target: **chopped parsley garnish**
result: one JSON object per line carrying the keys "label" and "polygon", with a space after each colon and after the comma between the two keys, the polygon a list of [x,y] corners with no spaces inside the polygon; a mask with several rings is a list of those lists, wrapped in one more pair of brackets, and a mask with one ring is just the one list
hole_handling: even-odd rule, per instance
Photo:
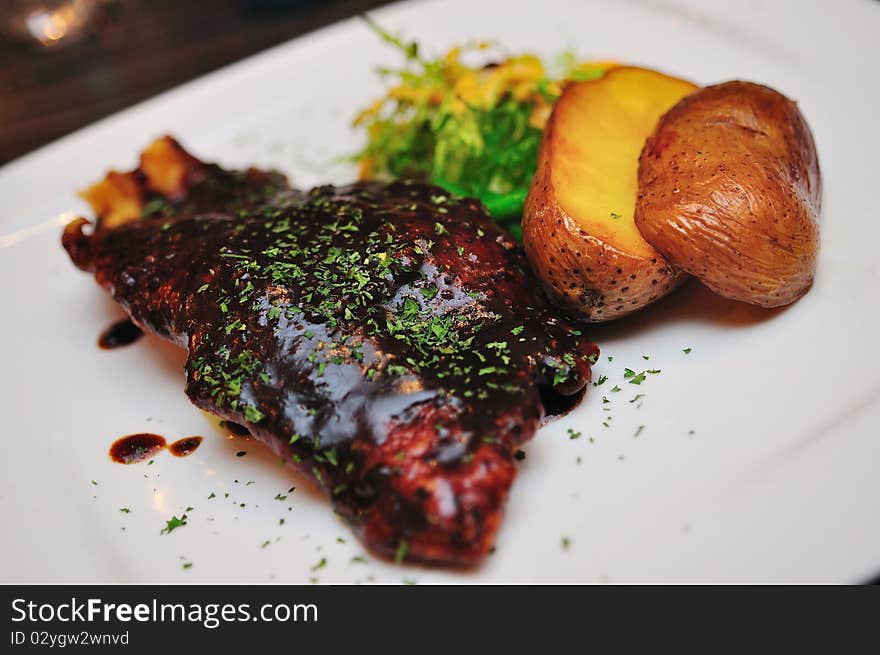
{"label": "chopped parsley garnish", "polygon": [[257,423],[263,419],[264,415],[262,412],[252,405],[245,405],[245,416],[246,420],[252,423]]}
{"label": "chopped parsley garnish", "polygon": [[[226,346],[221,346],[213,357],[199,356],[194,359],[195,377],[209,387],[211,396],[219,408],[228,407],[234,410],[244,409],[245,418],[250,422],[256,423],[263,419],[263,414],[256,407],[241,400],[242,387],[246,380],[257,377],[258,370],[261,364],[255,353],[246,349],[234,356]],[[230,333],[232,329],[246,329],[245,325],[237,318],[233,323],[226,326],[226,334]]]}
{"label": "chopped parsley garnish", "polygon": [[187,525],[187,515],[183,513],[179,519],[175,514],[172,518],[166,521],[166,527],[162,529],[161,534],[167,534],[180,527]]}
{"label": "chopped parsley garnish", "polygon": [[624,378],[628,379],[629,383],[639,385],[646,379],[646,372],[637,373],[633,370],[625,367]]}
{"label": "chopped parsley garnish", "polygon": [[162,215],[173,209],[171,203],[163,197],[155,197],[146,202],[142,207],[141,212],[141,218],[148,218]]}
{"label": "chopped parsley garnish", "polygon": [[436,297],[439,291],[439,289],[435,285],[419,288],[419,292],[426,300],[430,300]]}
{"label": "chopped parsley garnish", "polygon": [[394,558],[396,563],[400,563],[404,561],[409,549],[409,545],[407,541],[403,539],[401,539],[398,544],[395,554]]}

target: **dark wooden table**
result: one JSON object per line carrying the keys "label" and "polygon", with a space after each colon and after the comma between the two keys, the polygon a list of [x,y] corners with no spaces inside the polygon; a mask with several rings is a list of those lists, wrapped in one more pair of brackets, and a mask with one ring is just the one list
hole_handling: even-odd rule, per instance
{"label": "dark wooden table", "polygon": [[306,32],[388,2],[382,0],[117,0],[107,3],[91,35],[79,42],[58,50],[42,51],[14,42],[0,39],[0,165],[70,132],[160,92]]}

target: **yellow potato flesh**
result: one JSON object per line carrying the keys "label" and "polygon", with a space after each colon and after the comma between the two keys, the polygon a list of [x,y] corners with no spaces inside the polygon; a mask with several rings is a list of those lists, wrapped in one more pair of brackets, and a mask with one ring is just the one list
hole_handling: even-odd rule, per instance
{"label": "yellow potato flesh", "polygon": [[552,185],[561,208],[577,221],[585,232],[633,255],[648,257],[655,253],[636,228],[633,217],[638,185],[638,160],[646,139],[654,130],[660,117],[685,96],[697,89],[692,83],[654,71],[632,67],[622,67],[611,70],[598,80],[577,83],[566,90],[556,107],[555,130],[559,144],[552,150],[550,166]]}

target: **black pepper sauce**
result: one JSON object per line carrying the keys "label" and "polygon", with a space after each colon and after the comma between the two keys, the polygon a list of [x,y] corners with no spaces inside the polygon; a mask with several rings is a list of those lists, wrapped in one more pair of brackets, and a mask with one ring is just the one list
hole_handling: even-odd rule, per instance
{"label": "black pepper sauce", "polygon": [[[412,489],[414,503],[426,494],[444,511],[454,512],[452,497],[467,493],[467,482],[442,488],[433,469],[482,462],[487,468],[504,469],[517,446],[532,435],[543,414],[538,385],[550,397],[577,393],[589,379],[589,361],[597,352],[572,324],[559,320],[545,303],[512,239],[491,223],[476,204],[448,200],[437,188],[399,184],[390,187],[365,185],[348,189],[317,188],[304,204],[298,199],[236,222],[224,240],[220,254],[200,266],[214,270],[193,295],[187,392],[197,405],[241,420],[256,437],[262,435],[283,455],[305,465],[351,518],[357,518],[359,507],[374,500],[391,478],[424,476],[423,485]],[[417,526],[425,514],[403,508],[399,514]],[[457,221],[444,221],[440,210],[456,211]],[[512,470],[498,477],[512,480]],[[389,194],[397,203],[389,208]]]}
{"label": "black pepper sauce", "polygon": [[160,435],[148,433],[139,433],[123,437],[115,441],[110,447],[109,455],[115,462],[125,464],[132,464],[149,459],[164,448],[166,444],[165,439]]}
{"label": "black pepper sauce", "polygon": [[84,249],[77,235],[65,235],[71,255],[86,251],[93,260],[85,264],[145,326],[188,348],[186,392],[197,406],[242,425],[285,457],[311,472],[345,516],[360,526],[362,536],[375,550],[411,559],[470,562],[486,554],[500,519],[500,509],[515,474],[513,452],[534,434],[543,414],[541,396],[568,396],[583,389],[598,351],[573,324],[555,316],[512,238],[491,222],[475,201],[449,199],[440,188],[422,184],[390,183],[317,188],[307,196],[284,191],[268,203],[228,207],[174,220],[152,219],[109,231]]}
{"label": "black pepper sauce", "polygon": [[250,436],[249,430],[245,427],[237,423],[230,421],[221,421],[221,427],[226,430],[233,436],[241,437]]}
{"label": "black pepper sauce", "polygon": [[175,441],[167,446],[169,452],[178,457],[184,457],[193,453],[200,445],[203,439],[201,436],[191,436]]}
{"label": "black pepper sauce", "polygon": [[143,334],[142,330],[129,319],[126,319],[113,324],[108,328],[99,336],[98,343],[99,347],[103,349],[113,349],[130,344],[138,340]]}

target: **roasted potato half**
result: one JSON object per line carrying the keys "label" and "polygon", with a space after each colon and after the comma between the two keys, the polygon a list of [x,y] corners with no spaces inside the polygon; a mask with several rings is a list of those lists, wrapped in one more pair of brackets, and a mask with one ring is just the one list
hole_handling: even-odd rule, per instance
{"label": "roasted potato half", "polygon": [[694,84],[651,70],[633,67],[612,68],[601,79],[568,85],[556,104],[543,135],[537,171],[525,204],[522,226],[525,250],[531,263],[551,297],[575,315],[587,321],[606,321],[631,313],[671,291],[685,276],[671,266],[642,236],[633,222],[638,182],[638,158],[646,139],[653,131],[660,117],[682,98],[697,88]]}
{"label": "roasted potato half", "polygon": [[643,237],[673,265],[696,276],[713,291],[725,297],[766,307],[785,305],[798,299],[811,287],[819,245],[820,173],[816,150],[810,129],[795,103],[773,89],[753,83],[737,81],[706,87],[684,99],[663,116],[641,154],[635,222]]}

